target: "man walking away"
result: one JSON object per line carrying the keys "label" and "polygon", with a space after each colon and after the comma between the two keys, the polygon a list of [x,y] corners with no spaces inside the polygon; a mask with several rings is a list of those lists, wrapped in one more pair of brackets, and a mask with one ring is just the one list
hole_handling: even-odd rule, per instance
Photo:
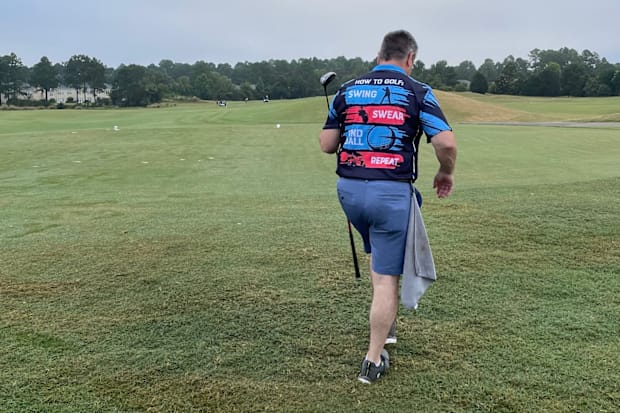
{"label": "man walking away", "polygon": [[370,269],[373,293],[369,315],[370,336],[367,354],[362,362],[358,379],[364,383],[372,383],[385,375],[389,366],[389,355],[384,348],[388,334],[395,321],[399,303],[399,278],[403,271],[406,238],[412,199],[416,192],[412,185],[418,175],[418,146],[423,132],[432,145],[439,164],[433,185],[439,198],[448,197],[453,190],[456,155],[455,137],[430,87],[410,77],[417,51],[417,43],[409,32],[401,30],[385,34],[377,58],[377,65],[371,72],[342,84],[332,101],[328,117],[319,138],[322,152],[337,154],[337,192],[341,206],[347,217],[362,237],[365,252],[370,255]]}

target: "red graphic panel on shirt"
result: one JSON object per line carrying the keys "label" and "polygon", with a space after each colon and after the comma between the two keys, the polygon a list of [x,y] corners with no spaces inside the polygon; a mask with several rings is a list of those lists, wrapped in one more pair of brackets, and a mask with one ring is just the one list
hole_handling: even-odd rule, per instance
{"label": "red graphic panel on shirt", "polygon": [[380,152],[364,152],[360,153],[356,152],[343,152],[340,153],[340,163],[349,165],[350,166],[356,166],[374,169],[395,169],[404,162],[404,158],[401,154],[396,154]]}
{"label": "red graphic panel on shirt", "polygon": [[390,125],[403,125],[409,116],[407,114],[404,108],[393,106],[383,105],[381,106],[350,106],[346,111],[345,123],[371,124]]}

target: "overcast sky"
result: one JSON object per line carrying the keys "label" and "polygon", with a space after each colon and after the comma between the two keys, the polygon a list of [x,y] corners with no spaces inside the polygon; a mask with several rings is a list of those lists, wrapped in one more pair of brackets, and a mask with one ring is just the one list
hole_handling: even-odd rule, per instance
{"label": "overcast sky", "polygon": [[2,6],[0,30],[0,56],[15,52],[29,68],[46,55],[53,63],[66,61],[74,54],[85,54],[115,68],[122,63],[147,65],[167,58],[175,62],[193,63],[200,60],[216,63],[256,62],[270,59],[331,58],[341,56],[371,60],[375,57],[382,37],[386,32],[402,28],[410,31],[419,43],[418,58],[428,65],[446,59],[451,66],[469,59],[478,67],[487,57],[499,62],[509,55],[526,58],[532,49],[558,49],[566,46],[582,52],[586,48],[613,63],[620,63],[620,0],[519,0],[210,0],[0,0]]}

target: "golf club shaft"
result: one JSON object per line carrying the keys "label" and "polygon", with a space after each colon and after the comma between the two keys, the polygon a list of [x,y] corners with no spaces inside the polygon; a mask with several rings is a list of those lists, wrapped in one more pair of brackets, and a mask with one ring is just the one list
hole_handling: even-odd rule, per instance
{"label": "golf club shaft", "polygon": [[[351,245],[352,256],[355,272],[355,279],[360,282],[361,279],[361,275],[360,273],[358,260],[356,251],[354,239],[351,222],[347,219],[348,230],[349,234],[350,245]],[[325,94],[326,101],[328,113],[330,109],[329,104],[329,100],[327,92],[326,85],[323,85]]]}
{"label": "golf club shaft", "polygon": [[329,104],[329,100],[326,88],[328,86],[324,85],[324,90],[326,101],[327,109],[329,114],[330,107]]}
{"label": "golf club shaft", "polygon": [[352,228],[351,221],[347,220],[350,241],[352,253],[352,257],[354,265],[355,273],[355,277],[356,281],[360,281],[361,280],[361,276],[359,268],[359,265],[357,257]]}

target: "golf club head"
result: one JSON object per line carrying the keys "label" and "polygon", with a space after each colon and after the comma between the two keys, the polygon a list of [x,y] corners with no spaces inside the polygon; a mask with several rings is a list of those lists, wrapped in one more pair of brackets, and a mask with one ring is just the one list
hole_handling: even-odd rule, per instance
{"label": "golf club head", "polygon": [[325,87],[336,77],[336,73],[334,72],[327,72],[320,77],[320,82],[323,87]]}

